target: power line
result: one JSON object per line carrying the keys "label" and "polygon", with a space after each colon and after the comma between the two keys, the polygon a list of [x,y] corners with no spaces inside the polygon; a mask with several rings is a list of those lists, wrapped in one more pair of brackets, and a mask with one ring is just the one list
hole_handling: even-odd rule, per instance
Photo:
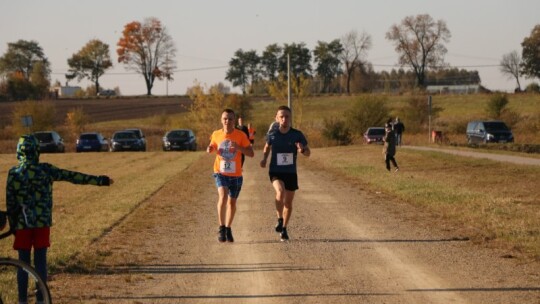
{"label": "power line", "polygon": [[[199,68],[185,69],[178,69],[171,72],[178,73],[198,71],[212,70],[216,70],[228,68],[230,67],[227,65],[220,66],[204,67]],[[438,68],[486,68],[501,67],[501,64],[488,64],[484,65],[467,65],[445,66],[435,66]],[[370,63],[371,66],[375,67],[379,67],[400,68],[408,65],[390,64],[386,64]],[[139,75],[142,73],[136,72],[107,72],[106,75]],[[59,71],[57,72],[51,72],[51,75],[62,75],[67,73],[68,71],[63,72]]]}
{"label": "power line", "polygon": [[[499,64],[492,64],[488,65],[462,65],[438,66],[434,66],[437,68],[475,68],[494,67],[501,67],[501,65]],[[377,67],[395,67],[399,68],[400,67],[407,66],[409,65],[389,64],[371,64],[372,66]]]}
{"label": "power line", "polygon": [[[227,68],[230,66],[216,66],[214,67],[207,67],[188,69],[181,69],[171,71],[173,72],[180,72],[178,73],[195,71],[214,70]],[[136,72],[107,72],[106,75],[139,75],[142,73]],[[66,72],[53,72],[50,74],[55,75],[62,75],[67,73],[69,71],[64,71]]]}

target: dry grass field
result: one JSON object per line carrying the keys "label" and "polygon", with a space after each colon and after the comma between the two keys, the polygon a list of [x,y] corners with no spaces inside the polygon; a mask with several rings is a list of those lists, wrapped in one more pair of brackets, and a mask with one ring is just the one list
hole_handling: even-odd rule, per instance
{"label": "dry grass field", "polygon": [[[48,154],[41,155],[40,161],[50,163],[65,169],[96,175],[107,175],[114,179],[114,185],[110,187],[99,187],[87,185],[75,185],[63,182],[54,183],[54,199],[52,241],[55,245],[55,249],[49,256],[52,268],[66,264],[70,258],[76,255],[81,249],[91,245],[92,241],[110,230],[115,224],[128,215],[139,205],[161,188],[166,182],[172,179],[186,168],[196,159],[201,156],[202,152],[180,152],[176,153],[152,152],[141,153],[133,152],[120,153]],[[18,162],[14,154],[1,154],[0,159],[0,184],[5,185],[8,170]],[[10,239],[0,243],[0,256],[15,256]],[[2,205],[1,209],[5,210],[5,186],[1,186],[0,191]]]}
{"label": "dry grass field", "polygon": [[[312,155],[313,164],[389,194],[393,197],[424,208],[473,231],[478,241],[501,242],[506,246],[512,246],[532,257],[540,258],[539,194],[537,184],[539,169],[484,160],[478,160],[418,151],[399,151],[397,158],[405,172],[396,176],[389,176],[382,170],[380,146],[356,145],[346,147],[321,148]],[[188,101],[179,98],[126,99],[67,101],[59,102],[58,115],[70,109],[70,105],[88,106],[88,113],[92,119],[89,129],[100,131],[109,136],[115,130],[130,127],[139,127],[146,131],[150,153],[124,153],[44,154],[41,159],[65,168],[95,174],[108,174],[118,181],[113,188],[102,188],[58,183],[55,187],[55,225],[54,241],[61,244],[51,257],[53,266],[64,264],[82,246],[88,246],[93,239],[104,233],[165,183],[189,165],[200,153],[162,153],[160,142],[164,130],[171,127],[189,127],[183,107]],[[324,146],[319,127],[325,117],[344,114],[356,97],[337,97],[314,98],[305,104],[302,127],[314,148]],[[489,95],[467,95],[463,96],[441,96],[434,99],[444,109],[439,119],[445,121],[481,116]],[[259,131],[256,148],[260,148],[262,136],[273,116],[278,101],[255,101],[250,119]],[[510,97],[510,106],[525,117],[540,117],[540,95],[516,95]],[[4,148],[0,157],[0,185],[4,185],[7,170],[15,164],[15,139],[4,139]],[[407,144],[427,144],[427,134],[404,135]],[[540,143],[540,132],[536,131],[525,137],[517,133],[517,141],[529,140],[536,144]],[[402,106],[404,97],[396,96],[389,100],[395,108]],[[0,102],[0,112],[5,120],[9,105]],[[10,254],[9,243],[0,245],[3,253]],[[205,135],[199,134],[199,146],[204,145]],[[0,187],[0,197],[5,197],[5,187]],[[462,135],[454,133],[457,142]],[[2,120],[2,129],[7,125]],[[118,113],[109,117],[107,113]]]}
{"label": "dry grass field", "polygon": [[[98,122],[116,120],[134,119],[163,114],[175,114],[185,111],[187,106],[190,102],[187,97],[172,96],[170,97],[134,97],[86,99],[62,99],[51,101],[46,101],[54,104],[56,111],[55,122],[59,125],[63,124],[66,117],[66,113],[76,108],[82,108],[85,114],[91,117],[91,122]],[[13,108],[18,102],[0,102],[0,120],[2,127],[11,122],[12,116],[11,116]]]}
{"label": "dry grass field", "polygon": [[[70,137],[64,125],[66,113],[80,107],[90,119],[90,123],[86,125],[85,130],[102,132],[108,138],[115,131],[126,128],[141,128],[146,132],[149,150],[156,151],[161,150],[161,139],[166,130],[174,128],[194,128],[187,119],[186,114],[191,100],[184,96],[172,96],[170,97],[125,97],[98,99],[66,100],[51,101],[55,105],[57,130],[65,138],[68,151],[74,151],[74,139]],[[465,146],[466,140],[464,133],[466,124],[469,120],[486,118],[485,109],[492,95],[486,94],[477,94],[473,95],[433,95],[433,105],[442,108],[438,118],[433,120],[432,129],[442,130],[451,143]],[[321,130],[324,126],[325,118],[333,117],[342,118],[360,96],[319,96],[303,101],[302,117],[295,117],[298,126],[307,134],[313,146],[327,146],[332,144],[322,137]],[[508,108],[519,114],[521,118],[513,128],[516,144],[540,144],[540,94],[509,94]],[[284,102],[275,101],[271,98],[256,97],[251,100],[253,108],[244,123],[251,122],[258,131],[256,144],[260,148],[264,133],[273,119],[276,107]],[[10,127],[14,102],[2,102],[0,106],[0,153],[14,153],[14,141],[17,137]],[[406,105],[409,95],[389,95],[385,97],[393,117]],[[429,144],[427,130],[422,134],[412,134],[406,130],[405,136],[406,144],[421,145]],[[200,147],[205,146],[208,135],[198,134]],[[354,143],[361,143],[361,136],[355,136]]]}
{"label": "dry grass field", "polygon": [[[384,199],[390,205],[408,204],[424,215],[418,223],[428,230],[435,227],[469,239],[480,246],[501,249],[508,253],[503,257],[525,264],[540,262],[540,206],[538,184],[540,168],[457,156],[441,153],[399,149],[396,157],[401,169],[399,173],[388,173],[384,168],[380,145],[356,144],[344,147],[327,147],[320,134],[321,123],[326,116],[341,115],[349,108],[355,97],[336,97],[327,99],[321,98],[310,100],[304,111],[303,129],[313,147],[312,157],[301,160],[302,164],[327,173],[351,186]],[[184,110],[175,100],[168,105],[181,111],[159,112],[156,107],[128,104],[109,118],[98,113],[110,113],[115,100],[108,100],[111,104],[102,103],[91,115],[93,121],[88,127],[109,136],[115,130],[130,127],[141,127],[147,135],[149,152],[42,154],[41,161],[51,163],[63,168],[97,175],[106,174],[116,180],[112,187],[79,186],[60,182],[54,184],[54,203],[52,237],[54,249],[49,252],[49,271],[53,277],[61,272],[73,273],[86,272],[112,253],[98,247],[94,256],[82,254],[128,217],[141,214],[140,207],[151,198],[171,180],[185,177],[187,168],[202,157],[211,157],[202,152],[160,152],[160,140],[164,130],[173,127],[189,127]],[[439,101],[445,108],[440,117],[441,126],[450,125],[452,120],[464,120],[481,115],[487,96],[475,96],[482,101],[472,108],[471,101],[455,97]],[[274,114],[278,102],[268,101],[256,101],[249,121],[254,123],[257,129],[265,131]],[[15,139],[4,139],[5,148],[0,147],[0,185],[5,185],[7,172],[15,163]],[[515,109],[530,121],[540,116],[540,97],[530,96],[519,101],[521,106]],[[405,134],[406,144],[429,145],[426,134]],[[536,131],[523,136],[520,132],[516,137],[518,141],[540,144],[540,132]],[[15,256],[10,239],[0,242],[0,256]],[[215,189],[180,188],[176,190],[198,193]],[[256,147],[259,156],[263,132],[259,132]],[[451,134],[456,142],[463,140],[461,134]],[[199,135],[199,146],[204,145],[205,135]],[[5,186],[0,186],[0,197],[5,198]],[[402,101],[397,97],[392,102],[397,108]],[[143,220],[133,220],[129,222],[149,225]],[[0,199],[0,209],[4,206]],[[147,226],[140,228],[153,229]]]}
{"label": "dry grass field", "polygon": [[384,167],[382,148],[378,146],[356,145],[347,147],[334,147],[317,149],[310,159],[310,164],[332,172],[381,195],[390,196],[389,203],[396,200],[405,202],[433,215],[435,219],[431,225],[437,226],[450,224],[449,230],[461,231],[475,242],[513,250],[526,257],[540,260],[540,205],[538,185],[538,176],[540,176],[540,167],[510,164],[491,160],[462,157],[436,152],[422,152],[399,148],[396,157],[401,170],[397,173],[388,173]]}

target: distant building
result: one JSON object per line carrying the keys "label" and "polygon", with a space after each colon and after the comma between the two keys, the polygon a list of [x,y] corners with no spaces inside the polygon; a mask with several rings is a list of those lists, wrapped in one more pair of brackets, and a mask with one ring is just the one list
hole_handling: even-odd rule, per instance
{"label": "distant building", "polygon": [[56,87],[53,87],[52,90],[55,95],[60,98],[60,97],[64,98],[75,97],[78,90],[79,91],[83,89],[79,86],[60,86]]}
{"label": "distant building", "polygon": [[463,85],[429,85],[426,87],[426,91],[431,94],[472,94],[479,93],[482,87],[478,84],[465,84]]}

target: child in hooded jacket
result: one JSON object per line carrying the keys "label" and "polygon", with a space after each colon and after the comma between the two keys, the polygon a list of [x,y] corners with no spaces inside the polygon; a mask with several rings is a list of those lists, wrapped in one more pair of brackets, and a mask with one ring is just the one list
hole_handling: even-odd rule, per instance
{"label": "child in hooded jacket", "polygon": [[[94,176],[58,168],[52,164],[39,162],[39,143],[36,137],[32,135],[24,135],[19,138],[17,149],[17,156],[18,164],[9,170],[6,189],[6,204],[9,223],[14,232],[15,238],[13,248],[18,251],[19,259],[30,264],[32,247],[34,251],[34,267],[44,281],[47,281],[47,250],[50,245],[50,228],[52,224],[52,210],[53,204],[52,197],[53,181],[66,181],[75,184],[87,184],[101,186],[110,186],[114,181],[107,176]],[[27,291],[28,279],[28,274],[19,269],[17,276],[19,299],[19,303],[27,303],[28,299]],[[42,301],[42,295],[37,293],[37,302]]]}

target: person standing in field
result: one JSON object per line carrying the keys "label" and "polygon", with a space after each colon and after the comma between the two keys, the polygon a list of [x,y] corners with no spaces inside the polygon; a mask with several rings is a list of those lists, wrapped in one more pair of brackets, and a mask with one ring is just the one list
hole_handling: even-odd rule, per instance
{"label": "person standing in field", "polygon": [[396,173],[399,169],[397,163],[394,157],[396,152],[396,137],[393,130],[391,125],[387,123],[385,126],[385,134],[383,138],[384,145],[383,148],[383,154],[385,159],[386,169],[391,172],[390,161],[394,165]]}
{"label": "person standing in field", "polygon": [[402,134],[405,130],[405,126],[404,125],[397,116],[393,124],[393,129],[395,133],[396,139],[396,145],[402,146]]}
{"label": "person standing in field", "polygon": [[301,131],[291,127],[291,111],[289,107],[285,106],[280,106],[277,111],[276,120],[279,124],[279,129],[268,133],[266,143],[263,152],[263,158],[260,163],[261,168],[265,168],[267,163],[267,159],[271,151],[271,158],[269,168],[269,177],[275,191],[275,197],[276,213],[278,220],[275,231],[279,233],[281,241],[288,241],[289,237],[287,228],[292,214],[295,191],[300,188],[298,187],[297,168],[297,155],[301,154],[307,157],[311,156],[307,140]]}
{"label": "person standing in field", "polygon": [[[247,126],[243,125],[243,119],[240,115],[238,118],[238,125],[235,127],[239,130],[245,133],[248,138],[249,138],[249,131]],[[245,161],[245,156],[246,155],[242,154],[241,163],[243,168],[243,165]]]}
{"label": "person standing in field", "polygon": [[224,109],[221,115],[221,122],[224,128],[214,131],[211,136],[210,142],[207,148],[207,153],[217,152],[213,167],[214,177],[218,192],[217,212],[219,225],[218,238],[218,242],[234,242],[231,226],[236,212],[236,205],[241,189],[243,182],[241,160],[241,155],[245,155],[250,157],[254,157],[254,152],[246,134],[235,128],[235,114],[233,110],[229,109]]}
{"label": "person standing in field", "polygon": [[[8,173],[6,191],[6,206],[10,226],[14,231],[15,238],[13,248],[18,251],[19,260],[30,264],[32,247],[34,251],[34,267],[43,280],[47,282],[47,251],[50,246],[50,228],[52,224],[52,211],[53,203],[52,199],[53,181],[66,181],[75,184],[87,184],[101,186],[108,186],[113,184],[113,180],[106,176],[97,176],[61,169],[51,164],[39,162],[39,142],[34,135],[24,135],[19,138],[17,149],[17,154],[18,165],[10,169]],[[28,303],[27,289],[28,283],[28,274],[20,268],[17,273],[18,293],[19,303]],[[37,303],[43,300],[43,296],[37,293]]]}

